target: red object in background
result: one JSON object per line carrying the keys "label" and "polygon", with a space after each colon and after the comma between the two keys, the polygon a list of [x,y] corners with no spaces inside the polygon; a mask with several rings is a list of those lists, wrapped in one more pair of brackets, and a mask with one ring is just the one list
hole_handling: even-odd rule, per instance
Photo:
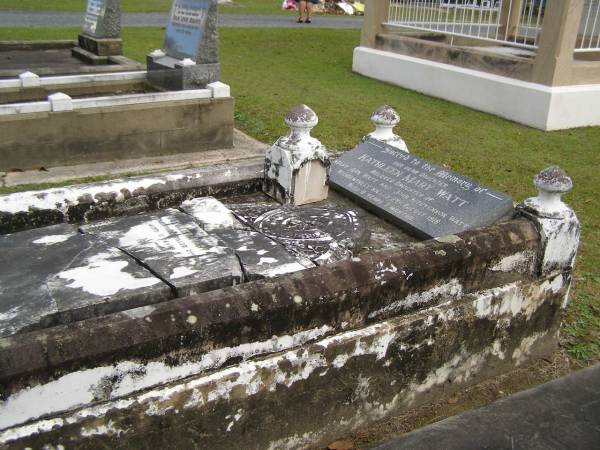
{"label": "red object in background", "polygon": [[283,10],[297,10],[298,8],[296,0],[283,0],[282,7]]}

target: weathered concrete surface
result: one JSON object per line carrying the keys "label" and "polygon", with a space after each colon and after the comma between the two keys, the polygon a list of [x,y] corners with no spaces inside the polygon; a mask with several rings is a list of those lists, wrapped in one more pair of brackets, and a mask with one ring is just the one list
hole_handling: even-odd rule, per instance
{"label": "weathered concrete surface", "polygon": [[135,216],[91,224],[80,228],[85,233],[95,235],[98,239],[119,248],[134,258],[167,284],[173,287],[178,297],[187,296],[238,284],[244,280],[238,259],[233,250],[214,236],[210,236],[196,224],[189,215],[174,209],[167,209],[155,213]]}
{"label": "weathered concrete surface", "polygon": [[[41,76],[46,75],[58,75],[90,73],[132,71],[144,69],[142,65],[130,59],[121,56],[107,57],[103,65],[89,65],[72,55],[72,51],[77,45],[77,41],[0,41],[0,78],[13,78],[28,70],[32,71]],[[9,13],[3,12],[2,17]]]}
{"label": "weathered concrete surface", "polygon": [[132,105],[90,108],[83,110],[44,113],[14,114],[0,117],[0,135],[4,136],[0,144],[0,170],[5,171],[16,169],[37,169],[41,167],[115,160],[124,158],[146,157],[231,147],[233,143],[233,98],[220,98],[183,101],[169,101]]}
{"label": "weathered concrete surface", "polygon": [[318,265],[327,264],[349,258],[352,254],[344,245],[338,242],[328,233],[306,220],[296,213],[296,208],[286,206],[282,207],[278,205],[243,205],[230,205],[231,209],[241,221],[283,245],[290,253],[309,259]]}
{"label": "weathered concrete surface", "polygon": [[285,247],[266,236],[253,230],[238,220],[230,209],[217,200],[211,197],[203,197],[184,202],[180,208],[189,215],[205,230],[213,235],[234,251],[238,258],[243,270],[245,280],[255,280],[273,277],[314,267],[316,265],[306,258],[296,257],[288,252]]}
{"label": "weathered concrete surface", "polygon": [[238,195],[259,190],[263,164],[263,160],[243,160],[232,163],[220,164],[172,173],[142,176],[85,185],[77,185],[38,191],[31,191],[0,196],[0,234],[12,233],[26,229],[65,222],[79,223],[170,207],[177,207],[187,199],[212,195]]}
{"label": "weathered concrete surface", "polygon": [[88,177],[109,176],[115,178],[129,174],[150,174],[223,164],[227,162],[234,162],[245,159],[263,158],[268,146],[250,137],[239,130],[234,129],[233,136],[233,148],[201,151],[197,152],[119,160],[114,161],[44,168],[44,170],[29,170],[16,172],[0,173],[0,182],[2,187],[11,187],[41,183],[62,183],[66,181]]}
{"label": "weathered concrete surface", "polygon": [[75,226],[63,224],[0,237],[0,268],[0,336],[7,336],[33,329],[56,325],[158,302],[172,297],[169,287],[129,257],[115,248],[91,237],[79,234]]}
{"label": "weathered concrete surface", "polygon": [[501,449],[527,448],[550,449],[596,449],[600,440],[600,365],[597,365],[560,379],[511,396],[484,407],[452,417],[408,434],[375,448],[374,450],[435,449],[459,450],[488,448]]}
{"label": "weathered concrete surface", "polygon": [[[390,251],[366,253],[357,258],[267,281],[256,282],[61,327],[0,340],[0,373],[5,401],[0,407],[0,440],[6,444],[20,438],[18,446],[75,443],[82,446],[117,445],[180,447],[195,444],[212,448],[300,448],[360,424],[417,405],[553,351],[562,307],[571,275],[560,272],[540,278],[535,277],[539,237],[529,221],[517,220],[500,225]],[[55,399],[65,382],[78,385],[68,397]],[[47,399],[41,408],[27,408],[29,395]]]}

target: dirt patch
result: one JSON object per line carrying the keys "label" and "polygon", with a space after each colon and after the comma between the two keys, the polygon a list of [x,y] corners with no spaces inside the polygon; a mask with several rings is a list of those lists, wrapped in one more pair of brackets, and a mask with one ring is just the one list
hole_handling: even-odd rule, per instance
{"label": "dirt patch", "polygon": [[[561,377],[587,366],[582,363],[571,359],[565,351],[561,349],[549,358],[541,359],[532,365],[520,368],[466,389],[444,401],[437,403],[425,405],[396,416],[380,420],[362,428],[347,436],[340,436],[337,441],[352,442],[355,450],[366,449],[422,427],[469,410],[485,406],[497,400]],[[320,447],[321,450],[329,447]]]}

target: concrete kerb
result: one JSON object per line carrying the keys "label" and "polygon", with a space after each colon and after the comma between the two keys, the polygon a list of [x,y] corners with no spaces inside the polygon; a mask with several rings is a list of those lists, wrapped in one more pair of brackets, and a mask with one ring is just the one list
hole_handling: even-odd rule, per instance
{"label": "concrete kerb", "polygon": [[92,178],[105,177],[109,179],[134,176],[141,176],[202,167],[209,165],[263,157],[267,149],[268,145],[254,139],[239,130],[234,129],[233,140],[233,148],[202,151],[190,153],[139,158],[116,161],[73,165],[68,166],[44,168],[44,170],[33,170],[10,172],[0,172],[0,176],[4,182],[3,187],[12,188],[29,185],[43,184],[56,184],[58,188],[66,183],[75,184],[71,181],[86,178]]}

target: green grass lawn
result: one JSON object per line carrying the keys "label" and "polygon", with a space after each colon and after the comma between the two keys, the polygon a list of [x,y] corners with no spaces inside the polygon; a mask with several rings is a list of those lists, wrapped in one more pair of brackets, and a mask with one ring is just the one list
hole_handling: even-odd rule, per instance
{"label": "green grass lawn", "polygon": [[[84,11],[86,6],[86,0],[0,0],[0,10],[46,11]],[[220,5],[218,10],[222,13],[249,14],[261,14],[265,15],[280,14],[285,14],[281,9],[281,0],[235,0],[230,4]],[[121,7],[123,12],[159,12],[168,11],[172,3],[172,0],[121,0]]]}
{"label": "green grass lawn", "polygon": [[[329,149],[347,149],[355,145],[362,136],[372,130],[369,118],[372,111],[382,104],[389,104],[398,110],[403,119],[397,129],[415,154],[451,168],[509,194],[517,201],[536,194],[531,178],[545,167],[559,163],[574,179],[574,190],[564,198],[577,212],[583,224],[583,234],[571,305],[565,317],[564,335],[568,349],[577,359],[600,360],[600,209],[598,200],[600,159],[600,127],[547,133],[522,126],[497,117],[359,76],[351,72],[352,50],[359,42],[359,30],[294,29],[221,29],[222,79],[229,84],[236,99],[236,126],[257,139],[270,143],[287,130],[282,119],[289,108],[298,103],[306,103],[318,113],[320,122],[313,132]],[[158,29],[124,29],[125,54],[143,62],[145,53],[160,46],[163,32]],[[0,39],[34,39],[74,38],[78,29],[0,29]]]}

